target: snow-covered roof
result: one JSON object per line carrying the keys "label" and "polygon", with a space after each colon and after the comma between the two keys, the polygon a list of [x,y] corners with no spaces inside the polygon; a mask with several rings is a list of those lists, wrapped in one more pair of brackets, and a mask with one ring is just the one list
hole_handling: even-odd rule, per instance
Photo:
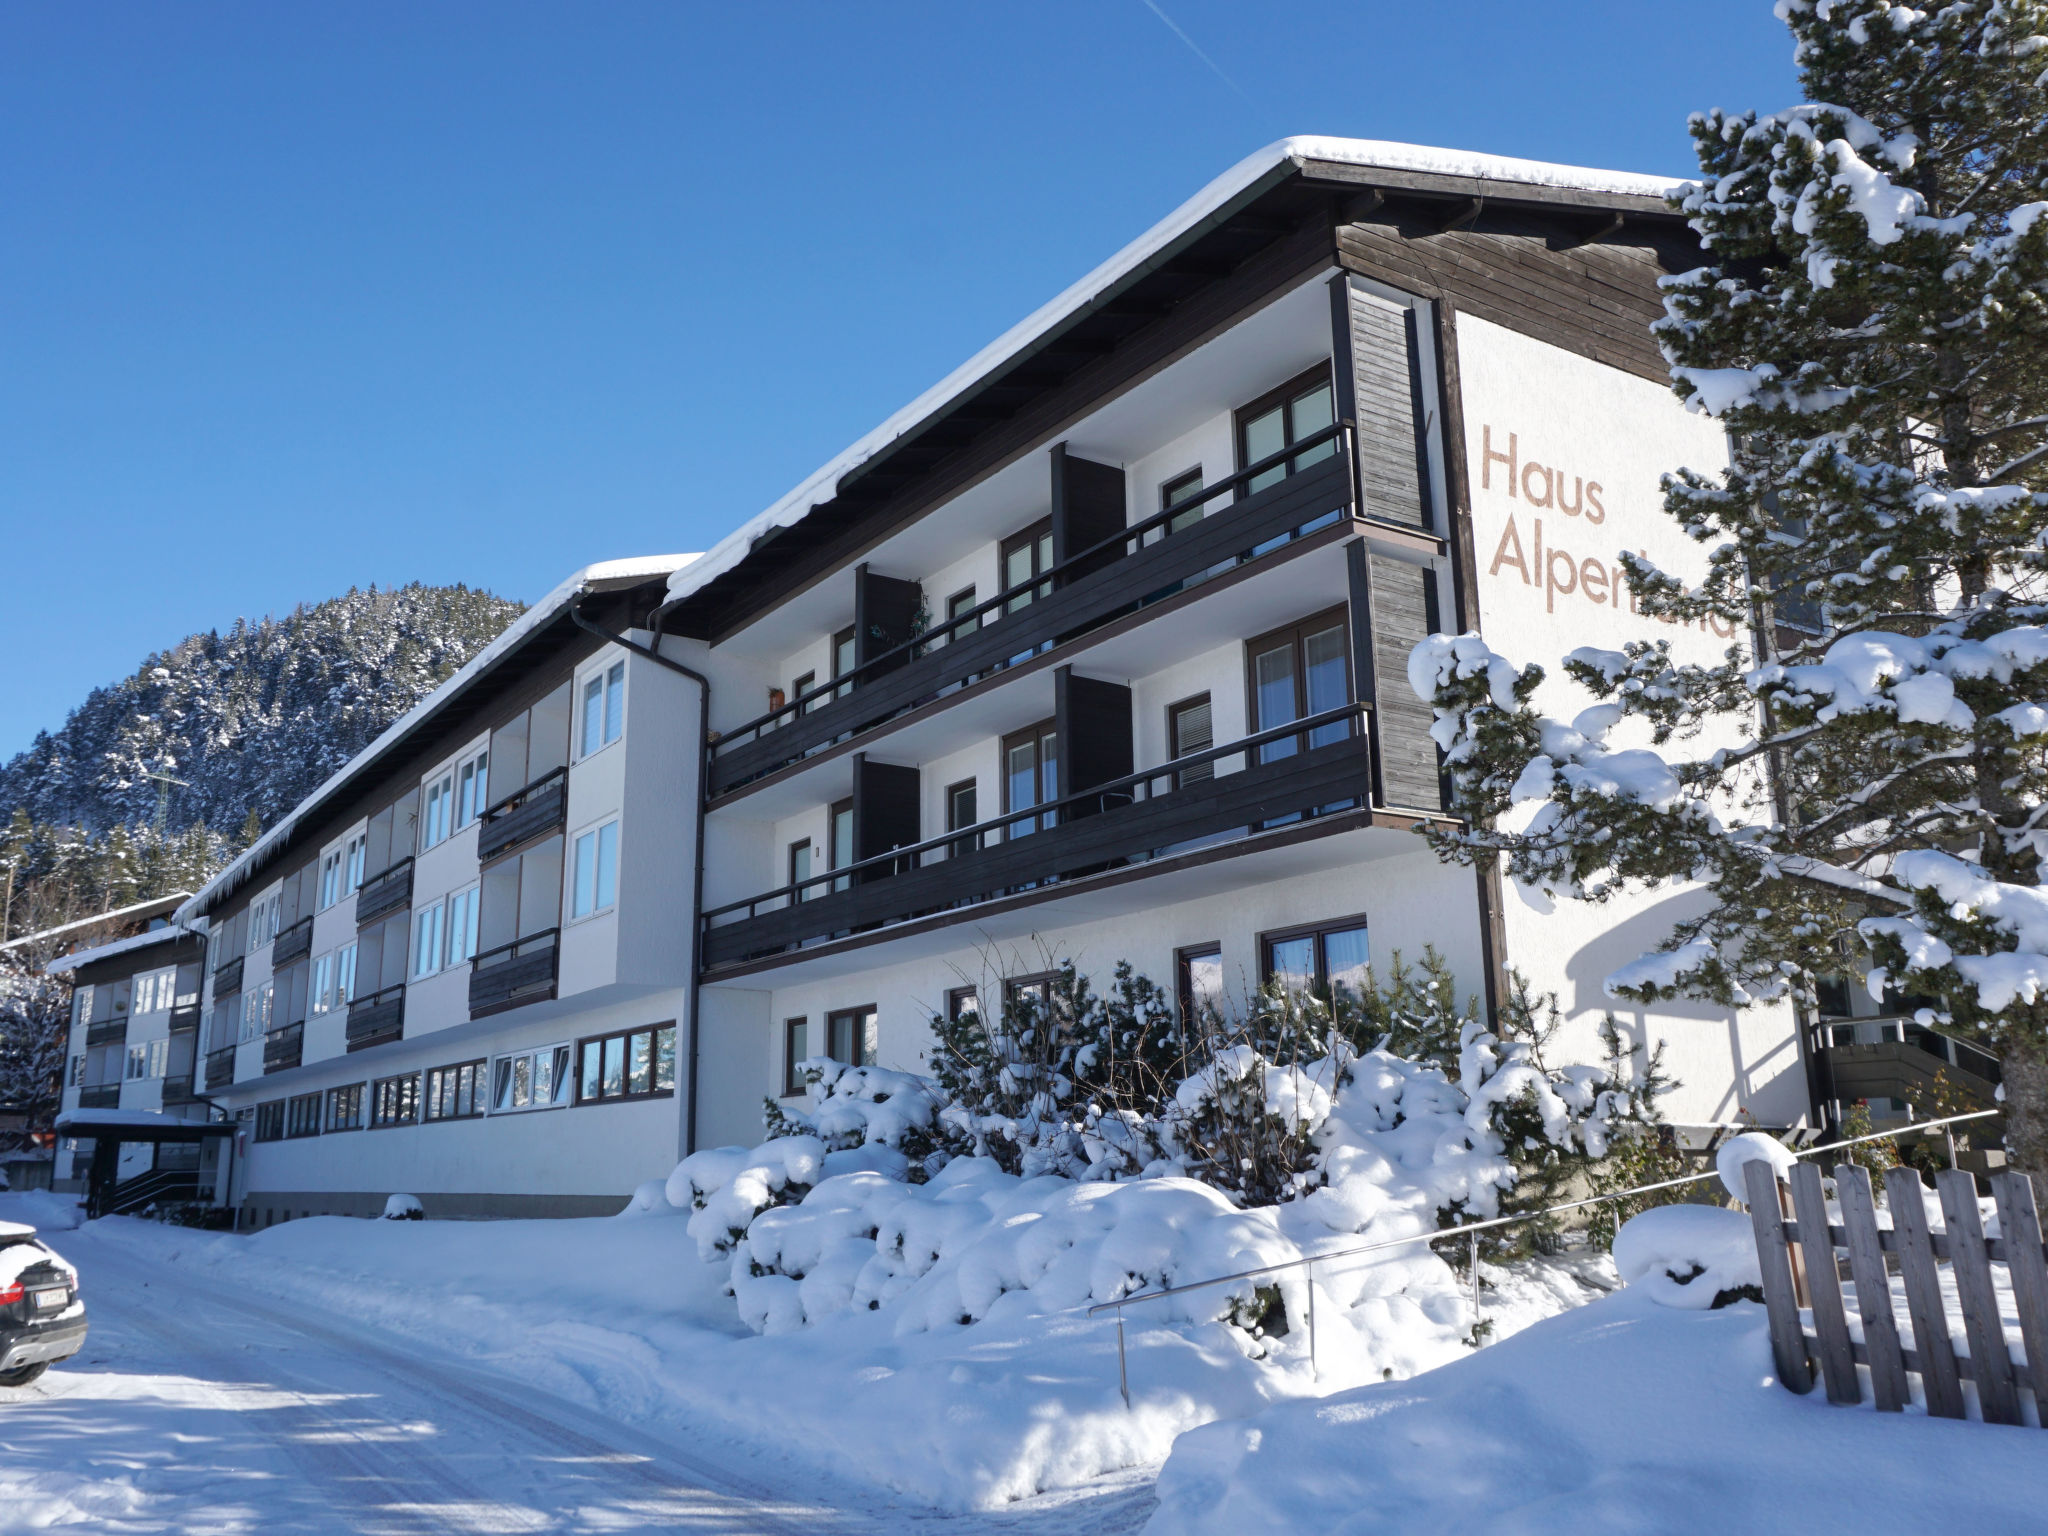
{"label": "snow-covered roof", "polygon": [[228,1122],[186,1120],[162,1111],[123,1108],[89,1109],[66,1109],[56,1116],[54,1126],[57,1131],[74,1130],[88,1134],[93,1128],[108,1127],[174,1133],[178,1140],[198,1135],[229,1134],[233,1128]]}
{"label": "snow-covered roof", "polygon": [[1214,217],[1270,176],[1316,162],[1402,173],[1584,193],[1662,199],[1685,184],[1677,179],[1386,141],[1303,136],[1276,141],[1226,171],[1142,235],[972,357],[671,578],[667,592],[670,602],[684,600],[739,565],[764,534],[799,523],[812,509],[835,498],[839,481],[1144,265],[1171,243]]}
{"label": "snow-covered roof", "polygon": [[457,672],[347,762],[178,908],[176,918],[181,924],[205,911],[212,902],[236,888],[248,872],[286,842],[306,815],[330,799],[366,768],[380,759],[478,677],[492,669],[528,637],[585,594],[601,585],[610,587],[667,576],[703,557],[689,553],[647,556],[594,563],[575,572],[527,610]]}
{"label": "snow-covered roof", "polygon": [[0,950],[11,950],[50,941],[61,941],[65,935],[79,933],[105,925],[148,920],[159,915],[168,915],[193,893],[180,891],[165,896],[115,909],[17,938],[0,946]]}
{"label": "snow-covered roof", "polygon": [[104,944],[74,951],[50,962],[44,969],[45,975],[58,976],[68,975],[91,963],[124,954],[178,941],[192,935],[204,934],[207,924],[206,919],[200,916],[185,924],[174,924],[110,941]]}

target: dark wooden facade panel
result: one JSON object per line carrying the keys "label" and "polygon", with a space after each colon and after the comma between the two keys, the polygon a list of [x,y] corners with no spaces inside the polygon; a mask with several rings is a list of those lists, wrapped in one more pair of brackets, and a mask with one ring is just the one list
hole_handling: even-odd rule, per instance
{"label": "dark wooden facade panel", "polygon": [[1432,631],[1434,618],[1430,569],[1374,553],[1369,557],[1378,744],[1384,803],[1395,808],[1436,810],[1441,807],[1440,775],[1435,744],[1428,732],[1434,719],[1431,707],[1415,696],[1408,682],[1408,659],[1414,647]]}
{"label": "dark wooden facade panel", "polygon": [[[1135,771],[1132,689],[1124,685],[1075,675],[1070,667],[1060,667],[1055,674],[1055,720],[1059,743],[1059,797],[1064,798],[1097,785],[1123,779]],[[1083,804],[1069,815],[1087,815],[1103,809],[1099,804]]]}
{"label": "dark wooden facade panel", "polygon": [[1413,526],[1429,526],[1420,459],[1422,448],[1416,405],[1416,362],[1411,311],[1367,291],[1354,281],[1349,286],[1350,345],[1363,514]]}
{"label": "dark wooden facade panel", "polygon": [[1442,233],[1400,223],[1365,221],[1338,228],[1338,257],[1346,267],[1426,297],[1452,299],[1461,310],[1659,383],[1668,381],[1668,368],[1648,329],[1663,312],[1656,280],[1668,270],[1655,247],[1630,244],[1595,245],[1574,251],[1552,250],[1542,234],[1471,229]]}

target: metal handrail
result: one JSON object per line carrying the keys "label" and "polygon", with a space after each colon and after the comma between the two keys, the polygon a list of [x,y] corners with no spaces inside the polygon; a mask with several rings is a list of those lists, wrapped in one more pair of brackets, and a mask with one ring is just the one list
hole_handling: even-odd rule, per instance
{"label": "metal handrail", "polygon": [[482,969],[485,961],[502,954],[518,950],[524,946],[544,939],[548,940],[551,948],[559,948],[560,928],[555,927],[537,931],[491,949],[482,951],[471,957],[472,974]]}
{"label": "metal handrail", "polygon": [[[1424,1232],[1352,1248],[1330,1251],[1093,1304],[1084,1310],[1089,1318],[1114,1310],[1117,1329],[1120,1388],[1126,1407],[1130,1407],[1122,1311],[1125,1307],[1236,1281],[1442,1239],[1466,1235],[1471,1245],[1475,1311],[1478,1286],[1476,1257],[1478,1233],[1565,1212],[1720,1178],[1717,1170],[1564,1203],[1541,1210]],[[1889,1140],[1962,1122],[2001,1115],[2003,1110],[1984,1110],[1912,1123],[1904,1128],[1868,1134],[1795,1150],[1795,1158],[1878,1140]],[[1316,1371],[1313,1280],[1311,1275],[1307,1311],[1312,1377]]]}
{"label": "metal handrail", "polygon": [[[488,806],[476,817],[479,823],[486,823],[513,809],[521,808],[527,798],[557,779],[566,780],[567,765],[562,765],[506,795]],[[520,806],[515,806],[513,802],[520,802]]]}
{"label": "metal handrail", "polygon": [[756,739],[762,731],[782,728],[777,722],[799,718],[811,702],[836,696],[894,658],[908,659],[934,644],[934,637],[949,637],[958,629],[979,629],[983,615],[1018,602],[1027,593],[1032,601],[1053,589],[1059,579],[1111,547],[1141,537],[1213,499],[1347,434],[1351,424],[1340,421],[1188,496],[1140,522],[1130,524],[1023,583],[944,620],[853,668],[786,701],[782,706],[732,729],[710,745],[714,756],[719,748]]}
{"label": "metal handrail", "polygon": [[1262,746],[1369,714],[1369,704],[1355,701],[1265,731],[1193,753],[1048,801],[997,816],[797,881],[702,912],[702,922],[708,927],[711,919],[745,909],[750,917],[761,903],[794,898],[797,891],[849,879],[863,871],[917,857],[940,848],[955,848],[1021,821],[1035,820],[1073,805],[1131,789],[1150,780],[1176,775],[1196,766],[1251,752]]}

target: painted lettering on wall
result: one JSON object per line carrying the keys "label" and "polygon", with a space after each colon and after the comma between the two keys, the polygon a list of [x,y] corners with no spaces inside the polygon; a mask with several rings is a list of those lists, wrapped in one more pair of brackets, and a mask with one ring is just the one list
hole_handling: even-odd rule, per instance
{"label": "painted lettering on wall", "polygon": [[[1547,612],[1555,612],[1559,596],[1620,610],[1625,596],[1629,613],[1641,612],[1622,566],[1597,556],[1576,554],[1555,539],[1561,527],[1568,537],[1571,529],[1552,520],[1552,540],[1546,545],[1544,518],[1531,517],[1529,541],[1525,544],[1515,513],[1510,513],[1486,574],[1495,578],[1505,569],[1513,569],[1525,584],[1543,590]],[[1491,426],[1482,424],[1482,490],[1494,489],[1494,470],[1500,466],[1507,495],[1533,508],[1558,511],[1589,524],[1605,523],[1601,483],[1522,457],[1517,433],[1505,433],[1505,451],[1496,450]],[[1715,615],[1687,626],[1733,640],[1737,626]]]}

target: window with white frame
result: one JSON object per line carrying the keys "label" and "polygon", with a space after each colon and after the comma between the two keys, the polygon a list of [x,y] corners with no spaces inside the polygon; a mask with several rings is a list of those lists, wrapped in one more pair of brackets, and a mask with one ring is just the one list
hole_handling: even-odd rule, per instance
{"label": "window with white frame", "polygon": [[557,1043],[497,1057],[492,1061],[489,1108],[492,1114],[567,1106],[572,1100],[573,1080],[571,1072],[572,1048],[568,1043]]}
{"label": "window with white frame", "polygon": [[345,1007],[356,999],[357,943],[351,942],[336,952],[335,978],[335,1007]]}
{"label": "window with white frame", "polygon": [[619,822],[615,819],[577,835],[573,847],[571,902],[571,919],[581,919],[611,909],[616,901]]}
{"label": "window with white frame", "polygon": [[336,955],[331,952],[314,958],[311,965],[308,993],[309,1015],[320,1016],[334,1008],[333,983]]}
{"label": "window with white frame", "polygon": [[588,756],[619,738],[623,728],[625,664],[620,660],[601,671],[591,673],[583,682],[580,697],[579,756]]}
{"label": "window with white frame", "polygon": [[424,851],[438,845],[452,835],[455,779],[452,768],[428,782],[424,791],[419,823],[420,849]]}
{"label": "window with white frame", "polygon": [[127,1048],[125,1078],[130,1081],[164,1077],[167,1071],[168,1039],[160,1039]]}
{"label": "window with white frame", "polygon": [[343,864],[343,896],[352,894],[361,887],[366,873],[366,859],[368,836],[364,833],[351,838],[346,845]]}
{"label": "window with white frame", "polygon": [[88,984],[75,987],[72,999],[72,1026],[76,1027],[85,1023],[91,1017],[94,988]]}
{"label": "window with white frame", "polygon": [[416,911],[413,920],[413,962],[411,974],[416,979],[430,976],[440,971],[443,965],[445,930],[445,908],[443,902],[437,901]]}
{"label": "window with white frame", "polygon": [[83,1053],[70,1056],[67,1086],[78,1087],[82,1085],[85,1062],[85,1057]]}
{"label": "window with white frame", "polygon": [[473,885],[450,895],[446,901],[445,945],[447,965],[452,966],[469,961],[477,952],[480,910],[480,887]]}
{"label": "window with white frame", "polygon": [[253,903],[250,909],[248,949],[252,953],[277,937],[280,912],[280,897],[275,893]]}
{"label": "window with white frame", "polygon": [[317,909],[324,911],[341,899],[344,854],[342,849],[337,848],[322,855],[318,883]]}
{"label": "window with white frame", "polygon": [[131,1014],[138,1015],[168,1010],[175,1005],[176,967],[139,975],[134,978]]}
{"label": "window with white frame", "polygon": [[267,981],[243,993],[241,1040],[246,1041],[257,1038],[269,1028],[272,1013],[273,983]]}
{"label": "window with white frame", "polygon": [[459,764],[456,775],[455,827],[458,831],[476,821],[488,806],[488,751],[481,751]]}
{"label": "window with white frame", "polygon": [[309,985],[309,1010],[315,1016],[346,1007],[354,997],[354,977],[357,945],[352,942],[313,960]]}

